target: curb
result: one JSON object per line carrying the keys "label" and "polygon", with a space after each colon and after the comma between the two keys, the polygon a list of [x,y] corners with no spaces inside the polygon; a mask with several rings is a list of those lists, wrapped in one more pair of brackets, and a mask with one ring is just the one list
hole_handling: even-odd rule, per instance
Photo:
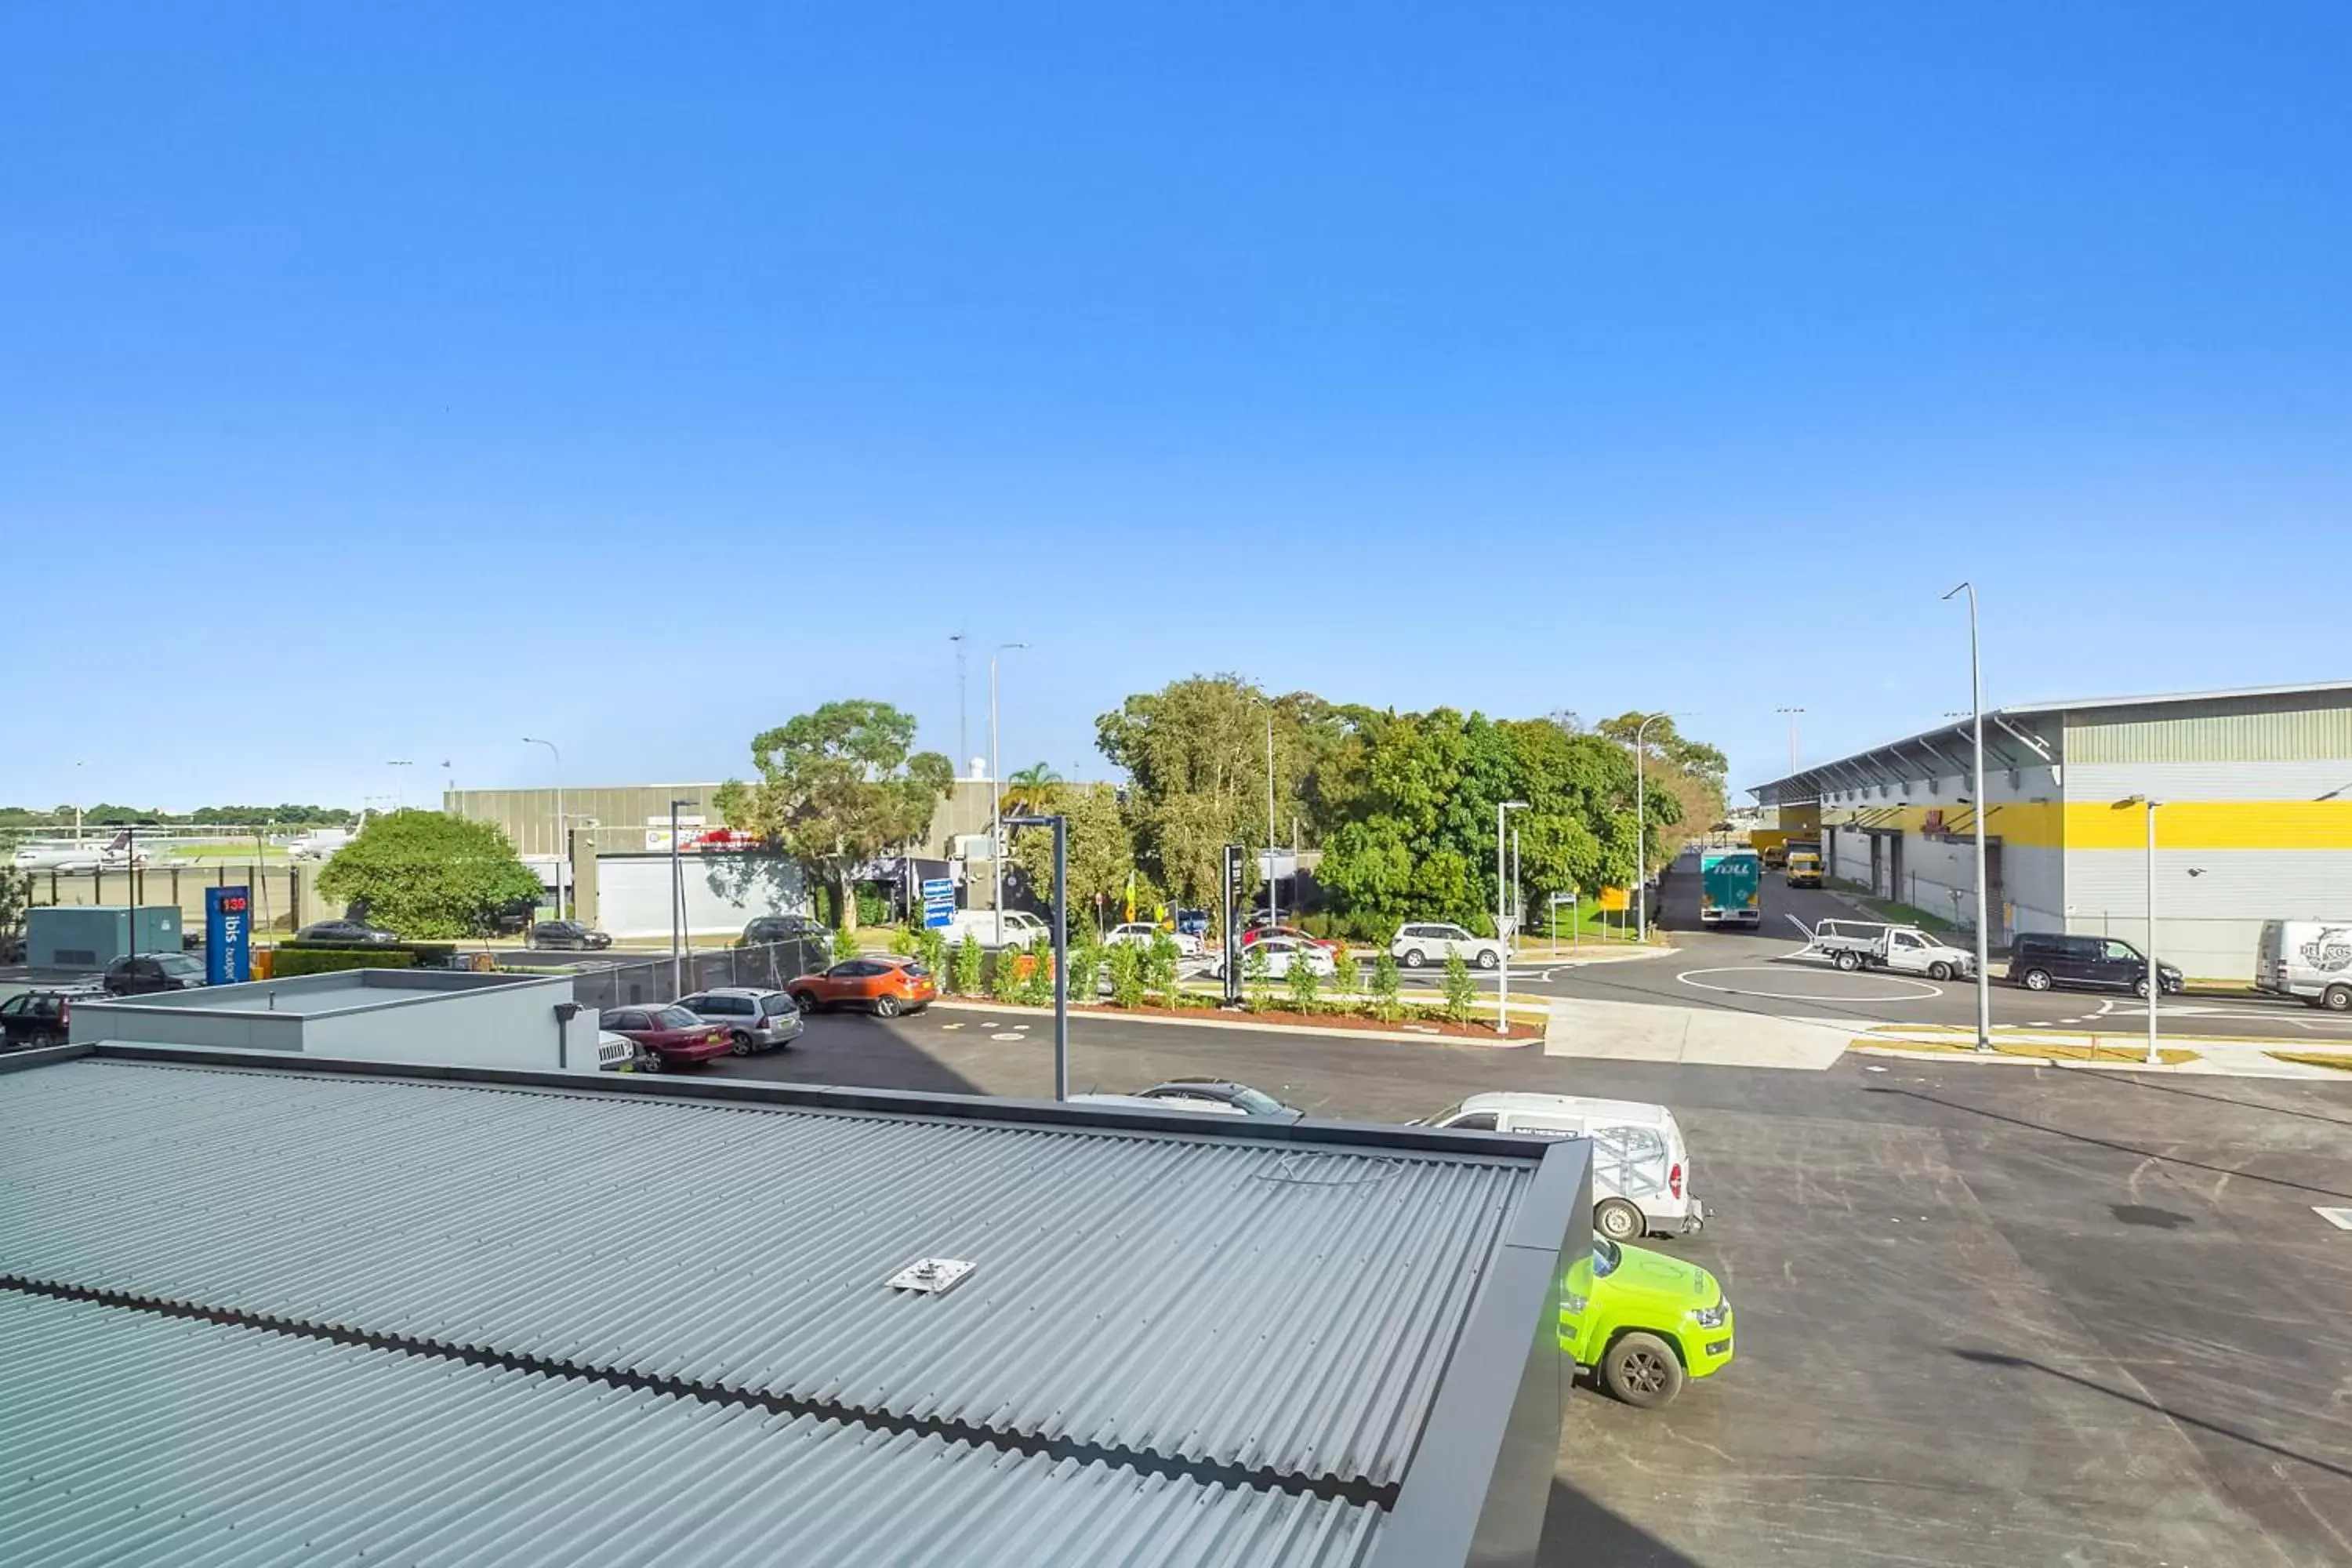
{"label": "curb", "polygon": [[[1216,1015],[1194,1019],[1126,1013],[1112,1009],[1082,1005],[1070,1008],[1072,1021],[1083,1018],[1106,1019],[1123,1023],[1253,1032],[1352,1040],[1371,1040],[1423,1045],[1460,1046],[1484,1049],[1519,1049],[1544,1045],[1543,1034],[1517,1039],[1481,1040],[1465,1037],[1392,1030],[1348,1029],[1255,1022],[1244,1017]],[[1052,1009],[1013,1004],[994,1004],[942,998],[929,1004],[929,1008],[1051,1018]]]}

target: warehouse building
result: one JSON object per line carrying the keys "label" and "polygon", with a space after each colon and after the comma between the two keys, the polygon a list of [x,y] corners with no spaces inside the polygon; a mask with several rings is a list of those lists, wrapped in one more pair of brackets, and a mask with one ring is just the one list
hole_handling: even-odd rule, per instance
{"label": "warehouse building", "polygon": [[91,1563],[368,1562],[997,1565],[1116,1563],[1165,1568],[1433,1568],[1532,1563],[1552,1484],[1570,1373],[1557,1346],[1562,1262],[1591,1245],[1588,1144],[1331,1122],[1282,1125],[955,1096],[807,1089],[724,1079],[595,1078],[118,1046],[65,1047],[0,1059],[0,1522],[11,1568]]}
{"label": "warehouse building", "polygon": [[[2153,868],[2157,952],[2193,978],[2251,979],[2258,931],[2265,919],[2352,920],[2352,682],[2030,704],[1989,710],[1984,721],[1990,937],[1998,947],[2023,930],[2111,935],[2147,950],[2147,899]],[[1797,821],[1816,811],[1831,877],[1857,889],[1971,928],[1977,918],[1972,843],[1979,805],[1970,795],[1970,722],[1966,718],[1753,788],[1761,805]],[[2148,799],[2154,800],[2155,853],[2148,853]]]}

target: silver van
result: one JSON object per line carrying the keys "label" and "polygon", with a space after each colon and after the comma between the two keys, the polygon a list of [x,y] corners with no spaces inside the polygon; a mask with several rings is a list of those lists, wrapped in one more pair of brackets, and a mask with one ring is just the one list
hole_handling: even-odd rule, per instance
{"label": "silver van", "polygon": [[2333,1012],[2352,1012],[2352,921],[2266,921],[2260,931],[2253,984],[2257,990],[2282,996],[2291,996]]}
{"label": "silver van", "polygon": [[1533,1092],[1492,1092],[1471,1096],[1422,1124],[1431,1127],[1498,1131],[1549,1138],[1585,1137],[1592,1141],[1593,1225],[1597,1233],[1616,1242],[1637,1241],[1645,1235],[1685,1233],[1704,1226],[1706,1212],[1691,1189],[1691,1156],[1673,1111],[1663,1105]]}

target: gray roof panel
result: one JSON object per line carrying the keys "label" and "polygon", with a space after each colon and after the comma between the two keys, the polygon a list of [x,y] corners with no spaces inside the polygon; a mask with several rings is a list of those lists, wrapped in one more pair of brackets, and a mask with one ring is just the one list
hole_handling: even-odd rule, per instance
{"label": "gray roof panel", "polygon": [[[1533,1175],[1533,1162],[1180,1134],[778,1108],[83,1059],[0,1077],[0,1276],[782,1397],[842,1412],[919,1420],[1295,1475],[1391,1483],[1402,1474],[1503,1222]],[[977,1266],[952,1291],[923,1297],[888,1289],[886,1279],[915,1259],[943,1255]]]}
{"label": "gray roof panel", "polygon": [[0,1290],[0,1533],[11,1568],[245,1568],[363,1563],[488,1565],[771,1564],[1034,1568],[1035,1564],[1339,1568],[1362,1562],[1383,1521],[1375,1506],[1039,1455],[609,1384]]}

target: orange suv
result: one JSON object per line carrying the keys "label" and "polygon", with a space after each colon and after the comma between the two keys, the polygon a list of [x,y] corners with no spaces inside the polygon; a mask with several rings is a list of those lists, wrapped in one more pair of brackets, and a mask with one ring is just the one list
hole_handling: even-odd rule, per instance
{"label": "orange suv", "polygon": [[838,1005],[860,1005],[880,1018],[926,1007],[938,994],[937,985],[925,966],[910,957],[868,955],[839,963],[822,972],[795,978],[786,988],[803,1015]]}

